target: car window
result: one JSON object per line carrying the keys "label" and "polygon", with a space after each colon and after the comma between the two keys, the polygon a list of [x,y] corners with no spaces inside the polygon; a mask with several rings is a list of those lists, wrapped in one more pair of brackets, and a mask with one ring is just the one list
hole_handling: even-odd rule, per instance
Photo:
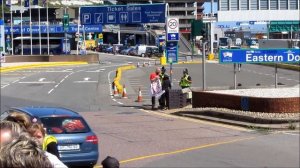
{"label": "car window", "polygon": [[6,112],[1,113],[0,118],[1,121],[5,119],[5,117],[6,119],[9,114],[8,111],[4,111]]}
{"label": "car window", "polygon": [[59,134],[78,133],[85,133],[90,131],[90,130],[86,123],[82,118],[78,117],[45,117],[40,119],[46,129],[48,134]]}

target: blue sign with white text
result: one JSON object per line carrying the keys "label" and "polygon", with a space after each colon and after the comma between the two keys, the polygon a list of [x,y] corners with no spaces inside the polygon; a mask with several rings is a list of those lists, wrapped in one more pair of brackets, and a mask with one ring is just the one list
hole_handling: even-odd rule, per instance
{"label": "blue sign with white text", "polygon": [[221,49],[219,53],[219,62],[222,63],[282,63],[295,63],[300,62],[300,50],[298,49]]}
{"label": "blue sign with white text", "polygon": [[165,23],[165,4],[145,4],[141,5],[121,5],[105,6],[85,7],[81,7],[80,9],[81,17],[80,15],[81,20],[81,24],[85,25],[102,24],[128,24],[151,23]]}
{"label": "blue sign with white text", "polygon": [[[102,25],[86,25],[88,26],[84,26],[84,30],[86,33],[95,32],[102,32]],[[38,34],[40,30],[41,30],[42,35],[43,34],[47,33],[47,26],[43,25],[41,25],[41,29],[40,28],[39,30],[39,26],[32,26],[32,34]],[[49,26],[49,33],[64,33],[64,31],[63,26],[59,25],[55,25],[57,26]],[[76,33],[78,30],[78,26],[76,25],[70,25],[67,31],[65,32],[70,33]],[[21,34],[21,27],[19,26],[14,26],[13,29],[14,34]],[[23,31],[23,34],[30,34],[30,26],[24,26],[22,27]],[[10,34],[11,32],[11,28],[9,27],[5,27],[5,34]],[[83,30],[83,26],[80,27],[80,31],[82,34]]]}
{"label": "blue sign with white text", "polygon": [[167,41],[179,41],[179,33],[168,33],[167,36]]}
{"label": "blue sign with white text", "polygon": [[178,43],[176,42],[167,42],[166,48],[166,52],[167,60],[170,64],[171,62],[173,63],[177,63],[178,61]]}

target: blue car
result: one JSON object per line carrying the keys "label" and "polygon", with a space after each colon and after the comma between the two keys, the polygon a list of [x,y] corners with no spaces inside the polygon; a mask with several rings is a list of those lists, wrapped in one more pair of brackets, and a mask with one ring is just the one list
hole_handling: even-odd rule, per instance
{"label": "blue car", "polygon": [[12,108],[6,112],[6,117],[11,112],[15,111],[24,113],[28,115],[33,119],[36,118],[38,122],[42,123],[45,128],[46,128],[47,134],[52,135],[56,137],[58,141],[58,149],[60,156],[61,161],[68,166],[93,167],[97,163],[99,155],[98,146],[98,138],[88,125],[81,115],[76,112],[64,108],[54,107],[23,107],[19,108]]}

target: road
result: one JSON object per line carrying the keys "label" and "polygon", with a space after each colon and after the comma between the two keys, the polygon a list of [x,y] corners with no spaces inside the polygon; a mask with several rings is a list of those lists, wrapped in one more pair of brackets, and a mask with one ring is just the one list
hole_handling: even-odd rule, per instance
{"label": "road", "polygon": [[[122,57],[110,55],[101,55],[101,64],[29,69],[1,74],[1,112],[13,106],[62,106],[79,112],[84,116],[99,138],[100,157],[99,164],[108,155],[114,156],[120,160],[122,167],[251,167],[299,167],[299,134],[295,132],[263,132],[226,125],[172,116],[163,113],[144,110],[141,106],[150,105],[150,100],[147,99],[148,75],[155,67],[146,67],[125,71],[121,82],[125,83],[128,89],[128,99],[123,99],[112,97],[110,84],[113,79],[117,67],[130,63],[145,62],[149,61],[132,57]],[[266,87],[271,86],[273,81],[271,74],[274,69],[255,65],[245,65],[239,75],[242,83],[247,87],[255,86],[257,82],[261,82]],[[231,65],[207,64],[207,84],[211,87],[232,87],[232,70]],[[194,86],[201,86],[201,65],[174,65],[174,83],[179,79],[183,68],[189,67]],[[294,71],[279,70],[280,82],[291,87],[299,83],[299,77]],[[143,87],[144,103],[135,102],[139,86]]]}

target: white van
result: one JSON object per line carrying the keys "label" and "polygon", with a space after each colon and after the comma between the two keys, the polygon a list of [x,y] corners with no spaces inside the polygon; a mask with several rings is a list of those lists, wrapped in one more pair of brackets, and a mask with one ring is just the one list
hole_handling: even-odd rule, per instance
{"label": "white van", "polygon": [[135,51],[136,55],[139,56],[144,57],[146,52],[147,48],[154,48],[158,49],[158,47],[156,46],[151,46],[143,45],[139,45],[141,46],[136,46]]}

